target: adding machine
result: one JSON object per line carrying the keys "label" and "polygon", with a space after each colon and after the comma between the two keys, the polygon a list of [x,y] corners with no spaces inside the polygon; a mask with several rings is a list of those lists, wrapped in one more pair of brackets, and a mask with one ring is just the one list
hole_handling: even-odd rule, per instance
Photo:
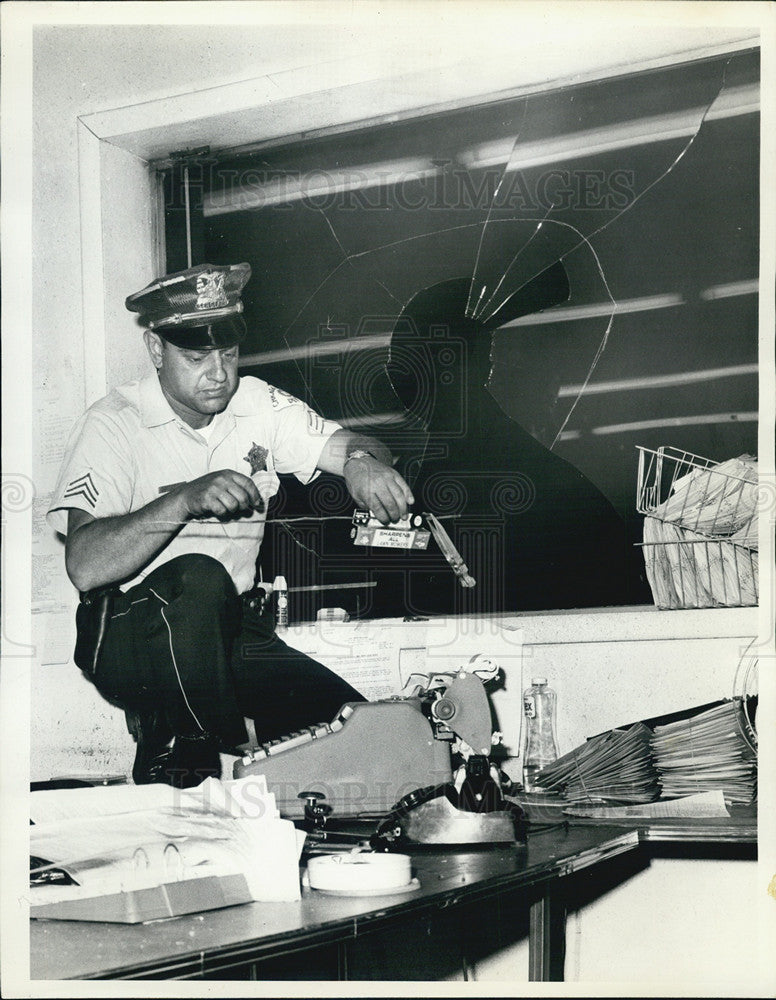
{"label": "adding machine", "polygon": [[[282,815],[292,818],[323,816],[331,813],[338,818],[388,818],[381,828],[388,842],[425,844],[514,842],[521,839],[521,810],[502,798],[497,768],[490,761],[491,748],[500,738],[492,729],[490,707],[484,683],[497,677],[500,669],[485,657],[476,657],[469,667],[453,673],[413,675],[403,694],[379,701],[345,704],[335,719],[254,748],[235,764],[234,778],[263,775]],[[471,793],[471,789],[491,787],[487,796]],[[470,802],[462,804],[466,791]],[[319,799],[325,800],[325,807],[316,804]]]}

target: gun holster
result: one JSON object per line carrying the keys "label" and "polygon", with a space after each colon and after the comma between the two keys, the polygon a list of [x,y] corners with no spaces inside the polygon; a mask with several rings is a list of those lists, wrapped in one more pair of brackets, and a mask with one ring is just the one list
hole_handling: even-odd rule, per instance
{"label": "gun holster", "polygon": [[83,593],[76,614],[77,635],[74,653],[74,660],[78,667],[92,678],[96,675],[102,650],[113,610],[116,595],[120,593],[120,589],[114,586],[108,586]]}

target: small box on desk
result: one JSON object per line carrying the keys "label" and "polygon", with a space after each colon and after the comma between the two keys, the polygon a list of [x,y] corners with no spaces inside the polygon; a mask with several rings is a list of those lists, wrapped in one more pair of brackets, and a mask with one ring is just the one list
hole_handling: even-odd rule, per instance
{"label": "small box on desk", "polygon": [[37,904],[30,907],[30,917],[37,919],[75,920],[134,924],[253,902],[253,896],[244,875],[234,874],[189,879],[143,888],[104,895],[65,899],[54,902]]}

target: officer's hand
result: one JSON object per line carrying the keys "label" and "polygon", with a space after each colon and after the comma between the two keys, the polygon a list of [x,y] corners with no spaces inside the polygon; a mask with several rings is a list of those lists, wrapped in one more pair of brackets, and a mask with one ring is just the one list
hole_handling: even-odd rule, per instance
{"label": "officer's hand", "polygon": [[264,503],[254,482],[246,476],[233,470],[226,469],[208,474],[184,485],[180,491],[189,517],[200,518],[215,516],[221,517],[257,509],[263,509]]}
{"label": "officer's hand", "polygon": [[390,467],[370,456],[349,459],[344,466],[343,475],[350,494],[361,508],[370,510],[381,523],[387,524],[406,516],[410,504],[415,503],[410,489],[400,474]]}

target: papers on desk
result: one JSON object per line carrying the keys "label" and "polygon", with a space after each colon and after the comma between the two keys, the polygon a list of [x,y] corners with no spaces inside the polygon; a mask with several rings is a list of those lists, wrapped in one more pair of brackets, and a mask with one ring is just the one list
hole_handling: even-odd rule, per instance
{"label": "papers on desk", "polygon": [[718,790],[691,795],[683,798],[653,802],[644,804],[614,807],[586,805],[570,806],[563,810],[567,815],[598,819],[629,819],[633,818],[662,819],[700,819],[729,817],[722,792]]}
{"label": "papers on desk", "polygon": [[268,902],[300,899],[298,863],[304,839],[290,821],[281,819],[262,775],[224,783],[211,778],[197,788],[183,792],[164,785],[103,787],[35,792],[31,796],[30,854],[51,862],[51,866],[69,873],[78,885],[45,885],[31,888],[33,905],[131,892],[202,878],[244,877],[247,899]]}
{"label": "papers on desk", "polygon": [[638,723],[625,730],[613,730],[593,738],[540,771],[537,780],[544,791],[561,793],[569,803],[599,802],[642,803],[651,801],[659,795],[657,773],[653,764],[650,749],[651,729],[642,723]]}
{"label": "papers on desk", "polygon": [[135,813],[147,810],[170,809],[180,806],[199,808],[200,799],[187,791],[179,791],[163,784],[134,785],[126,784],[117,785],[63,789],[49,789],[33,792],[30,797],[30,817],[33,823],[42,825],[86,817],[94,818],[130,812]]}
{"label": "papers on desk", "polygon": [[651,744],[656,767],[659,771],[663,797],[679,797],[702,791],[719,790],[728,802],[735,804],[749,804],[756,794],[757,764],[757,750],[744,713],[742,700],[739,698],[724,702],[694,716],[655,727]]}
{"label": "papers on desk", "polygon": [[751,803],[756,795],[757,773],[757,750],[755,733],[740,697],[690,711],[661,724],[656,720],[637,723],[626,729],[616,729],[592,738],[539,772],[538,782],[542,790],[562,795],[569,804],[627,805],[651,802],[656,799],[677,799],[705,792],[718,792],[728,804],[743,805]]}

